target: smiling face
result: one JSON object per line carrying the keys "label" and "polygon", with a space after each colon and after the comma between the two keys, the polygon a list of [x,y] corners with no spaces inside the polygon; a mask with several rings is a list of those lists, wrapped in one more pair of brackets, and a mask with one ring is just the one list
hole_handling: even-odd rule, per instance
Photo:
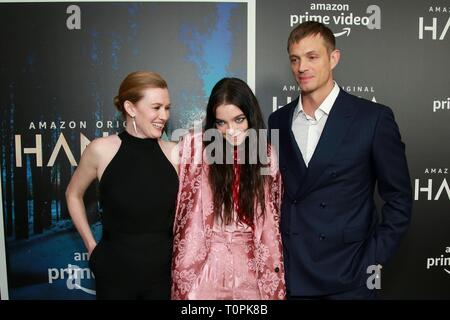
{"label": "smiling face", "polygon": [[339,60],[339,51],[334,49],[330,53],[323,38],[320,34],[308,36],[297,42],[293,43],[289,46],[289,56],[291,69],[296,80],[301,89],[303,96],[310,95],[326,96],[330,92],[333,87],[333,77],[332,72]]}
{"label": "smiling face", "polygon": [[[124,103],[125,110],[130,117],[134,117],[138,133],[134,132],[134,128],[131,127],[127,130],[134,135],[141,138],[161,138],[165,126],[170,116],[170,100],[169,93],[167,88],[147,88],[142,91],[143,97],[137,102],[133,104],[129,100]],[[132,119],[128,119],[127,123],[132,123]]]}
{"label": "smiling face", "polygon": [[244,140],[246,136],[246,133],[249,127],[247,118],[246,117],[240,108],[235,105],[231,104],[222,104],[216,108],[215,114],[216,122],[216,127],[223,136],[233,145],[240,145]]}

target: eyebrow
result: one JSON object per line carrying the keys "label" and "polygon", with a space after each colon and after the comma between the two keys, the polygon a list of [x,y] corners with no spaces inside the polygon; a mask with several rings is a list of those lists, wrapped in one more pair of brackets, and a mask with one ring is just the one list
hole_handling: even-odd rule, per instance
{"label": "eyebrow", "polygon": [[[245,115],[246,114],[242,113],[238,115],[233,118],[232,120],[234,120],[242,116],[246,117],[245,116]],[[226,120],[221,119],[216,117],[216,121],[224,121]]]}
{"label": "eyebrow", "polygon": [[[152,103],[151,106],[164,106],[164,104],[156,102],[157,103]],[[172,104],[170,103],[166,105],[166,106],[170,107]]]}
{"label": "eyebrow", "polygon": [[[319,52],[315,50],[311,50],[307,52],[303,55],[319,54]],[[288,58],[294,58],[292,57],[299,58],[301,57],[298,55],[292,54],[288,56],[290,57]]]}

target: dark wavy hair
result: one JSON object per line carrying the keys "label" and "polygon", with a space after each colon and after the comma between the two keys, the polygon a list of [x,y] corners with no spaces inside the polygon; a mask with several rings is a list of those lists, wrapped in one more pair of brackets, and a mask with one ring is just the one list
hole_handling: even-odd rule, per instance
{"label": "dark wavy hair", "polygon": [[[208,103],[206,111],[206,116],[204,130],[216,129],[216,110],[220,105],[232,104],[238,107],[244,114],[247,120],[249,129],[266,129],[257,99],[247,84],[243,81],[237,78],[224,78],[217,83],[212,90]],[[250,150],[249,138],[247,137],[242,144],[245,149],[245,164],[240,164],[240,180],[238,202],[241,214],[237,216],[238,220],[253,226],[254,219],[258,202],[262,210],[261,214],[264,216],[265,211],[264,204],[264,192],[265,176],[260,174],[260,170],[263,166],[259,153],[255,150]],[[231,146],[225,138],[220,135],[223,143],[223,160],[222,164],[214,163],[210,164],[208,178],[212,190],[215,216],[220,217],[225,224],[230,224],[233,220],[233,200],[232,196],[233,170],[233,165],[226,162],[226,149],[232,150],[233,146]],[[250,164],[248,160],[250,152],[258,154],[256,164]],[[204,141],[206,147],[215,140],[210,141]],[[257,141],[259,146],[259,134],[257,134]]]}

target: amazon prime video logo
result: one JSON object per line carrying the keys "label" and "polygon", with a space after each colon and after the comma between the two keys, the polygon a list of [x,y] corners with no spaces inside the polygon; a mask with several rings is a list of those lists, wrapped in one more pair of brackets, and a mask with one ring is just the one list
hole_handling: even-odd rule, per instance
{"label": "amazon prime video logo", "polygon": [[[67,268],[48,268],[48,284],[56,284],[60,280],[66,280],[66,287],[70,290],[80,290],[86,293],[91,295],[95,295],[96,291],[89,288],[88,287],[93,284],[93,280],[95,277],[91,270],[87,267],[80,267],[77,263],[83,263],[84,261],[88,261],[88,256],[87,252],[84,253],[76,252],[74,254],[74,259],[77,264],[71,264],[67,264]],[[83,281],[84,287],[82,284]],[[87,287],[85,287],[87,283]]]}
{"label": "amazon prime video logo", "polygon": [[335,37],[346,36],[350,35],[352,28],[365,27],[370,30],[381,29],[381,8],[377,5],[369,5],[363,14],[359,14],[352,12],[348,4],[335,4],[311,3],[304,13],[296,14],[292,14],[289,16],[290,20],[289,26],[292,27],[303,22],[310,21],[315,21],[320,22],[326,25],[333,24],[338,28],[343,28],[335,31]]}
{"label": "amazon prime video logo", "polygon": [[[450,256],[446,257],[442,254],[441,253],[440,257],[431,257],[427,258],[427,260],[426,265],[428,270],[438,268],[442,268],[442,269],[446,274],[450,275]],[[450,254],[450,247],[446,247],[445,252],[446,254]]]}

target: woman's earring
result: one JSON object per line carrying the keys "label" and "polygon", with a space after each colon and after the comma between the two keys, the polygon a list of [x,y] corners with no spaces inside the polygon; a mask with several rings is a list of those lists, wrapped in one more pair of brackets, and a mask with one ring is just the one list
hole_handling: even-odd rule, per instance
{"label": "woman's earring", "polygon": [[135,120],[135,116],[132,116],[132,122],[136,136],[138,134],[137,131],[136,123]]}

